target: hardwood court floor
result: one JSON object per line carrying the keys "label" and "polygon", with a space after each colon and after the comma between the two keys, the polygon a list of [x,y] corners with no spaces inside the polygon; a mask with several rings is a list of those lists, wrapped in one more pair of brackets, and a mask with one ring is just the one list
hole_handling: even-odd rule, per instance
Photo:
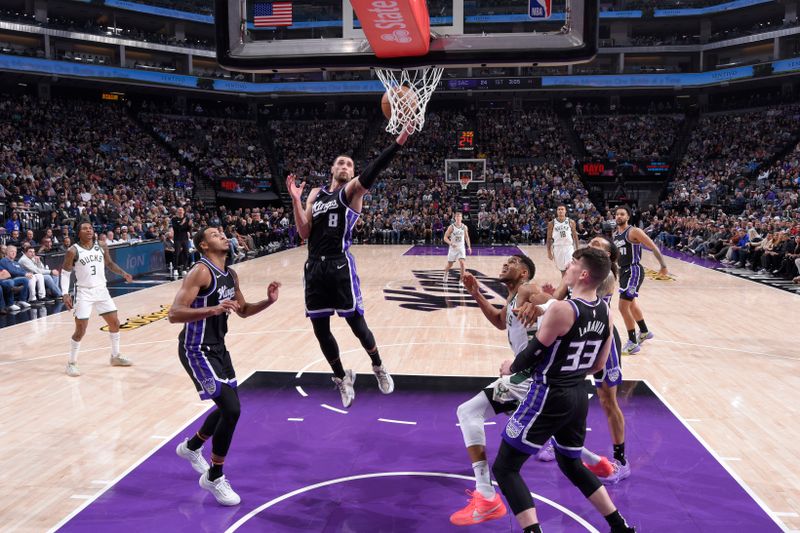
{"label": "hardwood court floor", "polygon": [[[64,313],[0,330],[0,368],[4,373],[0,428],[4,448],[0,465],[5,481],[0,489],[0,521],[5,531],[41,531],[54,526],[208,406],[200,401],[177,359],[177,336],[181,327],[161,320],[122,333],[122,352],[136,361],[133,368],[113,368],[108,365],[108,336],[99,330],[102,320],[94,316],[80,350],[81,378],[69,378],[62,373],[73,325],[71,315]],[[638,354],[625,359],[624,374],[628,379],[645,379],[677,412],[789,529],[800,529],[800,422],[800,302],[796,295],[667,258],[675,282],[645,281],[641,302],[649,327],[657,335]],[[392,372],[434,375],[495,375],[500,362],[510,356],[505,333],[492,328],[477,309],[456,304],[470,300],[450,288],[446,300],[439,288],[425,282],[427,271],[443,269],[444,256],[404,256],[405,246],[356,246],[354,250],[364,293],[368,322],[376,335],[385,363]],[[265,296],[266,286],[272,279],[283,282],[280,300],[264,313],[245,320],[232,316],[227,340],[241,381],[256,369],[294,371],[327,369],[303,310],[301,272],[307,252],[303,247],[236,265],[246,298],[252,302]],[[121,320],[154,313],[172,302],[179,283],[171,283],[116,298]],[[370,362],[342,319],[332,321],[346,366],[368,374]],[[537,261],[537,280],[557,282],[558,274],[541,247],[521,247]],[[504,257],[470,256],[467,266],[492,277],[498,274]],[[429,309],[448,301],[451,307],[425,311],[399,307],[409,300]],[[387,301],[383,290],[400,291],[389,293],[404,301]],[[645,265],[656,264],[648,254]],[[330,404],[338,401],[331,389]],[[635,473],[626,483],[636,483]]]}

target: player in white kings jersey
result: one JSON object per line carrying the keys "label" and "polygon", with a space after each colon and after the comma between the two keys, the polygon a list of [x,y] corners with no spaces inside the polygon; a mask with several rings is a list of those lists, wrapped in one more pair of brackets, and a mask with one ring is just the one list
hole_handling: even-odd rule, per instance
{"label": "player in white kings jersey", "polygon": [[[116,306],[111,297],[106,285],[105,268],[123,277],[127,283],[133,280],[132,276],[114,263],[106,246],[97,244],[94,240],[94,231],[91,222],[81,222],[78,231],[78,242],[67,250],[60,276],[60,284],[66,309],[74,309],[75,323],[75,331],[72,335],[66,372],[67,376],[76,377],[80,375],[77,365],[77,358],[81,340],[85,334],[92,309],[96,308],[99,315],[103,317],[109,327],[111,342],[111,350],[110,365],[115,366],[131,366],[133,362],[119,354],[120,328]],[[71,275],[73,268],[76,275],[76,293],[74,303],[69,292]]]}
{"label": "player in white kings jersey", "polygon": [[575,222],[567,218],[566,214],[567,212],[566,206],[562,205],[558,206],[556,212],[557,218],[549,222],[547,230],[547,248],[548,258],[555,261],[557,269],[563,274],[572,260],[572,255],[578,246],[578,240]]}

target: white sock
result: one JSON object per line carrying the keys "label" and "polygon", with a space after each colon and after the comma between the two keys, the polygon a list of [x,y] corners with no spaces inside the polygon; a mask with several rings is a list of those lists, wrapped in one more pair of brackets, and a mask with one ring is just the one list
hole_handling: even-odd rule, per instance
{"label": "white sock", "polygon": [[76,363],[77,361],[78,354],[80,347],[80,341],[76,341],[70,338],[70,343],[69,360],[68,358],[69,363]]}
{"label": "white sock", "polygon": [[490,472],[487,461],[485,460],[472,463],[472,465],[476,480],[476,490],[481,493],[481,495],[488,499],[493,499],[496,493],[491,481]]}
{"label": "white sock", "polygon": [[113,358],[119,355],[120,337],[120,332],[110,333],[111,345],[111,354]]}
{"label": "white sock", "polygon": [[589,465],[593,466],[599,463],[601,459],[601,457],[595,454],[584,447],[581,451],[581,458],[583,462]]}

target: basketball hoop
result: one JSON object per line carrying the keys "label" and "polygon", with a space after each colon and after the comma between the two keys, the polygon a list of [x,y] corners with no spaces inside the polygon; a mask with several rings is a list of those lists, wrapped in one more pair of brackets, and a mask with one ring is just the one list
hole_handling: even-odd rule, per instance
{"label": "basketball hoop", "polygon": [[[443,73],[443,68],[432,66],[427,66],[408,69],[401,69],[375,68],[375,72],[387,91],[387,95],[391,106],[391,116],[385,131],[397,135],[406,127],[411,133],[421,131],[424,125],[426,107]],[[399,87],[405,87],[411,90],[400,90]]]}
{"label": "basketball hoop", "polygon": [[462,191],[467,190],[468,187],[472,180],[471,176],[467,175],[463,175],[459,177],[460,182]]}

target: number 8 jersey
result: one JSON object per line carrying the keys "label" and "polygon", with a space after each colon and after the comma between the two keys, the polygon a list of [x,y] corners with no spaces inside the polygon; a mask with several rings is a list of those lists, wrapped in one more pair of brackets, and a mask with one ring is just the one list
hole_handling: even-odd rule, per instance
{"label": "number 8 jersey", "polygon": [[349,248],[352,242],[352,230],[360,215],[349,207],[345,200],[345,190],[344,186],[333,192],[328,191],[327,185],[320,189],[312,206],[312,223],[308,246],[310,256],[334,256],[344,254]]}
{"label": "number 8 jersey", "polygon": [[84,248],[78,244],[74,244],[77,254],[74,265],[74,270],[76,278],[76,288],[79,290],[87,290],[101,288],[106,288],[105,261],[104,250],[96,243],[89,249]]}
{"label": "number 8 jersey", "polygon": [[575,313],[575,321],[572,327],[565,335],[558,337],[534,370],[533,382],[559,387],[575,386],[584,380],[590,369],[594,366],[603,345],[610,336],[609,323],[609,306],[602,298],[590,303],[578,298],[567,300],[572,306]]}

